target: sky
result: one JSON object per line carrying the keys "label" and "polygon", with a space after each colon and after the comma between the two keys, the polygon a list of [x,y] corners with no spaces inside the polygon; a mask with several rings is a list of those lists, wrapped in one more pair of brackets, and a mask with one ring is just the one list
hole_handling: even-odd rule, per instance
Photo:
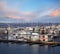
{"label": "sky", "polygon": [[0,0],[0,22],[5,23],[19,23],[32,22],[36,22],[49,23],[60,23],[60,0]]}

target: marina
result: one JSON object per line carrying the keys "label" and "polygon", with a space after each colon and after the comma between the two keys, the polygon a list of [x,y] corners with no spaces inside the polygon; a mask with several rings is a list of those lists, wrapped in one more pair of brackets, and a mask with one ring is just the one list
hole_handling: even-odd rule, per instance
{"label": "marina", "polygon": [[60,0],[0,0],[0,54],[60,54]]}
{"label": "marina", "polygon": [[[21,27],[13,28],[9,26],[6,28],[0,28],[0,31],[2,31],[0,34],[0,42],[8,42],[21,43],[29,43],[27,44],[31,43],[38,44],[51,45],[56,45],[54,44],[59,45],[60,45],[60,38],[59,40],[60,36],[60,25],[56,26],[57,25],[53,25],[51,26],[43,26],[29,27]],[[57,39],[58,39],[58,40],[57,41]]]}
{"label": "marina", "polygon": [[60,42],[45,42],[33,41],[24,41],[12,40],[0,40],[0,42],[1,42],[5,43],[3,42],[7,43],[11,42],[9,43],[22,43],[27,44],[25,43],[30,44],[39,44],[50,45],[60,45]]}

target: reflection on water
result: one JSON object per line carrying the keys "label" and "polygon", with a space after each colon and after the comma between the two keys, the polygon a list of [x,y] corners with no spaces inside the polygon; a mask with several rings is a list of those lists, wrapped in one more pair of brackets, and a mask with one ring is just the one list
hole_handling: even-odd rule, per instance
{"label": "reflection on water", "polygon": [[12,43],[0,43],[0,54],[59,54],[60,52],[60,46],[50,47],[52,46],[45,45],[41,46],[37,44],[30,45],[28,44],[24,44],[18,43],[20,44]]}
{"label": "reflection on water", "polygon": [[35,45],[37,44],[31,46],[33,54],[38,54],[39,52],[39,45]]}

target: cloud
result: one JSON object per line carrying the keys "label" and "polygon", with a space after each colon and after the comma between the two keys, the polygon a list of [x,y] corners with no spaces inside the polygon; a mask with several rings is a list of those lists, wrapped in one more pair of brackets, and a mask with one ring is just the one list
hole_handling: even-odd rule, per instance
{"label": "cloud", "polygon": [[51,9],[42,10],[37,17],[40,18],[50,15],[51,13],[54,9],[55,8],[51,8]]}
{"label": "cloud", "polygon": [[56,9],[58,10],[54,10],[49,16],[54,16],[52,17],[60,16],[60,9]]}
{"label": "cloud", "polygon": [[4,1],[1,0],[0,3],[0,11],[4,11],[6,7],[7,3],[8,2]]}
{"label": "cloud", "polygon": [[[14,19],[18,20],[16,19],[21,20],[28,22],[34,20],[32,21],[36,21],[36,19],[39,20],[44,17],[47,16],[51,17],[49,16],[53,17],[58,16],[60,16],[60,9],[56,9],[55,11],[55,8],[45,9],[47,10],[43,9],[42,11],[38,10],[31,12],[27,11],[29,12],[23,12],[19,10],[18,9],[18,4],[19,6],[18,2],[12,4],[15,4],[11,6],[13,7],[9,6],[9,5],[7,1],[8,0],[4,0],[0,1],[0,14],[3,14],[1,15],[0,16],[1,17],[2,17],[10,19]],[[49,17],[45,17],[47,18]]]}
{"label": "cloud", "polygon": [[[7,0],[3,1],[5,0],[1,0],[0,3],[0,14],[3,14],[1,15],[0,15],[0,19],[1,17],[14,19],[19,19],[20,20],[21,19],[25,21],[29,21],[30,20],[30,16],[33,16],[31,12],[25,12],[17,11],[19,10],[14,8],[16,7],[10,7],[9,9],[7,2],[8,4]],[[14,3],[17,4],[19,3]]]}
{"label": "cloud", "polygon": [[31,18],[36,18],[38,15],[38,13],[34,11],[35,12],[23,12],[17,9],[16,7],[18,3],[16,2],[17,3],[13,3],[16,5],[11,5],[14,7],[10,7],[8,4],[7,0],[4,0],[0,1],[0,14],[3,14],[1,15],[0,15],[0,19],[2,17],[6,18],[15,19],[21,20],[21,19],[27,22],[31,20],[33,19]]}
{"label": "cloud", "polygon": [[[7,6],[7,4],[5,4],[3,5],[4,2],[1,3],[2,5],[0,5],[1,8],[1,10],[0,10],[1,12],[0,13],[3,14],[0,16],[0,19],[1,17],[4,17],[4,18],[16,19],[17,20],[18,19],[18,20],[23,20],[27,22],[30,21],[32,18],[36,18],[37,14],[33,12],[22,12],[17,10],[17,9],[11,8],[9,9],[8,7],[7,8],[5,8]],[[2,5],[3,5],[3,6]]]}

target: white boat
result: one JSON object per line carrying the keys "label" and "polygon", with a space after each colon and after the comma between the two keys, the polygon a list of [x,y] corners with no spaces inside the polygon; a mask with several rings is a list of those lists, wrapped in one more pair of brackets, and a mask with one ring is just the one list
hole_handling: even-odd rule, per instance
{"label": "white boat", "polygon": [[31,41],[38,41],[39,39],[39,34],[37,33],[32,33],[31,37]]}
{"label": "white boat", "polygon": [[40,35],[40,41],[46,41],[44,42],[52,41],[53,36],[48,34],[42,34],[44,35]]}

